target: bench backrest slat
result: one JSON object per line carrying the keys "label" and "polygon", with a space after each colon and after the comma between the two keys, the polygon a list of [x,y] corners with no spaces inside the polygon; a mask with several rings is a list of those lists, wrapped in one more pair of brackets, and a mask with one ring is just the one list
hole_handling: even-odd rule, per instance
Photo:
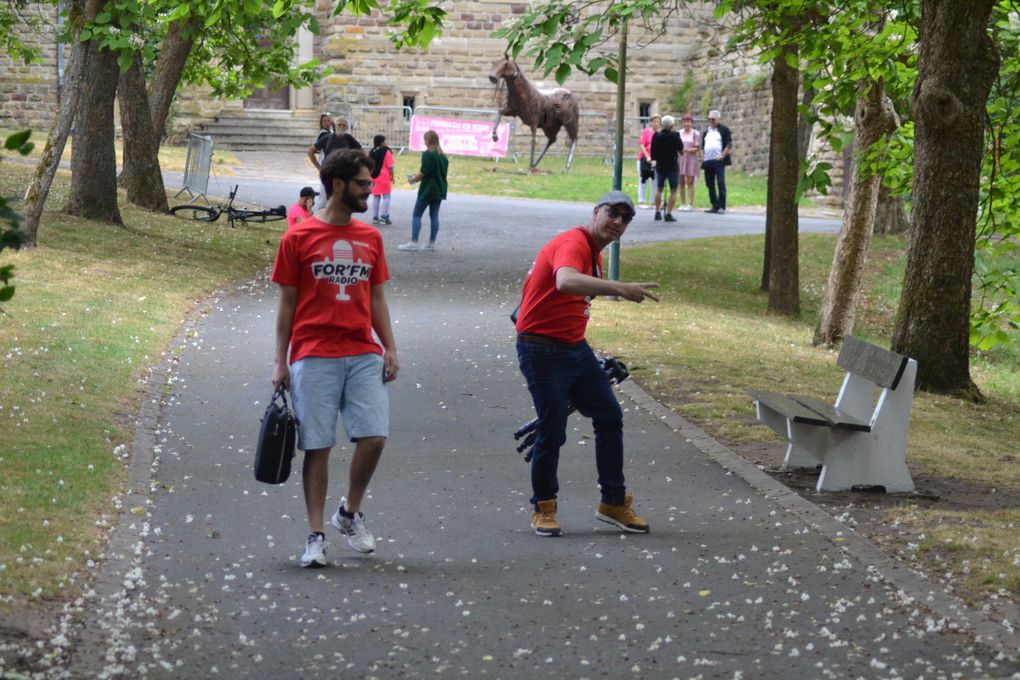
{"label": "bench backrest slat", "polygon": [[851,373],[859,375],[884,388],[896,389],[907,365],[908,357],[892,352],[850,336],[845,336],[837,362],[839,366]]}

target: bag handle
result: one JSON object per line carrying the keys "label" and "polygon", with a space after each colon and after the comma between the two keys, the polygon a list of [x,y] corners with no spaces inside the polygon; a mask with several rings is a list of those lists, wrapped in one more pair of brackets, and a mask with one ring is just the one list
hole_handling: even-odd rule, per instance
{"label": "bag handle", "polygon": [[282,400],[283,408],[289,412],[291,411],[287,400],[286,391],[282,383],[279,387],[275,389],[272,395],[271,401],[275,401],[278,397]]}

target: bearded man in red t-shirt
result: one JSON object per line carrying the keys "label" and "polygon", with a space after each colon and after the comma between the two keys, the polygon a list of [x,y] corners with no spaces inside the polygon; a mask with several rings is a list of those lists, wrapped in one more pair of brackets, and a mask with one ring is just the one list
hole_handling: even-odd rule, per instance
{"label": "bearded man in red t-shirt", "polygon": [[539,536],[559,536],[562,532],[556,518],[558,452],[565,441],[569,402],[593,422],[601,500],[596,509],[596,517],[629,533],[648,533],[649,525],[631,510],[633,497],[626,493],[623,469],[622,411],[606,375],[584,337],[590,313],[590,300],[597,295],[609,295],[640,303],[645,299],[659,300],[651,291],[658,283],[632,283],[602,280],[600,250],[621,237],[636,213],[631,197],[619,190],[604,194],[594,209],[590,225],[562,232],[541,249],[526,279],[516,325],[519,366],[527,382],[537,413],[536,439],[532,451],[532,527]]}
{"label": "bearded man in red t-shirt", "polygon": [[377,229],[351,217],[366,211],[373,182],[371,176],[372,161],[360,151],[342,150],[329,154],[319,170],[327,199],[324,209],[286,230],[280,244],[271,279],[281,286],[276,325],[276,349],[272,381],[275,390],[282,384],[290,389],[298,425],[298,447],[304,451],[303,485],[310,530],[301,564],[305,567],[325,567],[325,536],[323,532],[329,454],[336,441],[337,414],[341,415],[347,436],[356,446],[350,465],[348,492],[329,522],[344,535],[350,548],[363,553],[374,552],[375,542],[359,506],[382,453],[388,432],[389,404],[385,384],[397,377],[399,363],[384,286],[389,277],[381,236]]}

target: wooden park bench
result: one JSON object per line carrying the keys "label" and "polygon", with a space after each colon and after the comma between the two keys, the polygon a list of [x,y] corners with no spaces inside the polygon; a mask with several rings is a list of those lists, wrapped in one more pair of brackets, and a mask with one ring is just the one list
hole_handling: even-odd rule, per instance
{"label": "wooden park bench", "polygon": [[914,486],[906,465],[906,447],[917,365],[914,360],[848,336],[844,341],[836,363],[847,371],[835,404],[831,405],[816,398],[757,390],[748,390],[756,405],[758,419],[789,440],[783,467],[822,467],[816,487],[818,492],[843,490],[859,487],[884,487],[886,492],[913,492]]}

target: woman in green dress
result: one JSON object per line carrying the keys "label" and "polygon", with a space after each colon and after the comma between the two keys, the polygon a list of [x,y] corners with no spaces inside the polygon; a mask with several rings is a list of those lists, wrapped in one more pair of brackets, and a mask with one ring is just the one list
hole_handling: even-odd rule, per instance
{"label": "woman in green dress", "polygon": [[[411,241],[397,247],[402,251],[434,251],[439,228],[439,215],[440,205],[447,195],[447,173],[449,161],[441,148],[438,133],[429,129],[423,136],[426,148],[422,155],[420,172],[407,178],[411,184],[419,183],[418,196],[412,212],[412,232]],[[428,243],[418,246],[422,223],[422,217],[427,207],[429,212],[430,222],[430,235]]]}

